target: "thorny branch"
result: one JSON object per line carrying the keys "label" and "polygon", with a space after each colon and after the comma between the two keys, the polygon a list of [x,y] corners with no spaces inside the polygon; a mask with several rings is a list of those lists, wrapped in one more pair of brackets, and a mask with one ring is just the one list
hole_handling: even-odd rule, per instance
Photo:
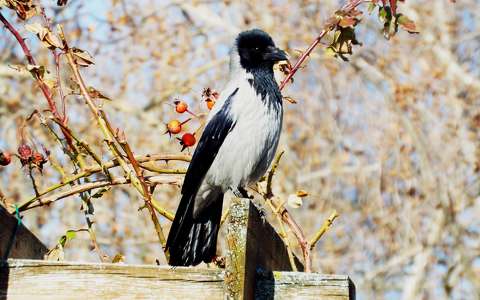
{"label": "thorny branch", "polygon": [[[323,29],[318,36],[302,54],[297,61],[289,71],[287,75],[282,81],[280,85],[280,90],[283,90],[286,85],[293,77],[296,73],[301,67],[302,65],[312,52],[315,49],[326,34],[333,30],[333,27],[330,21],[326,23]],[[346,13],[349,13],[361,4],[367,2],[371,1],[359,0],[351,0],[340,9],[340,10]]]}
{"label": "thorny branch", "polygon": [[[36,196],[21,206],[22,210],[44,205],[71,194],[72,190],[65,194],[42,202],[41,196],[56,189],[79,180],[92,174],[92,170],[85,171],[85,163],[72,141],[76,140],[78,145],[85,149],[90,156],[99,164],[101,170],[110,178],[110,174],[96,154],[90,148],[87,144],[80,141],[67,126],[67,120],[64,95],[62,89],[60,75],[60,58],[63,52],[66,57],[82,95],[97,121],[99,127],[104,135],[106,144],[115,158],[117,163],[124,171],[127,180],[137,189],[144,199],[159,239],[163,247],[165,246],[165,238],[155,213],[155,209],[171,218],[171,215],[156,202],[154,206],[146,181],[141,173],[140,166],[126,141],[119,141],[112,129],[105,115],[96,105],[91,98],[83,79],[79,71],[79,66],[74,57],[73,51],[68,45],[62,27],[60,26],[60,36],[63,46],[54,43],[56,47],[62,47],[62,53],[58,53],[52,50],[56,67],[57,83],[62,104],[63,117],[59,115],[56,105],[51,92],[39,73],[32,72],[48,103],[55,122],[59,125],[70,147],[66,150],[74,164],[79,166],[82,172],[63,182],[49,188],[41,194],[38,190],[33,176],[30,172]],[[25,42],[16,29],[0,14],[0,20],[13,35],[22,48],[25,55],[30,65],[36,66],[35,60]],[[80,194],[86,210],[94,212],[88,196],[84,192],[99,186],[87,183],[87,187],[77,188],[75,192]],[[91,219],[87,215],[87,221],[92,241],[97,249],[95,235],[93,231]],[[117,142],[126,154],[129,162],[133,169],[131,169],[118,148]],[[48,19],[42,9],[42,15],[50,28]],[[36,205],[30,206],[36,201],[40,202]],[[108,185],[112,185],[115,183],[110,181]],[[47,126],[52,133],[51,127]]]}
{"label": "thorny branch", "polygon": [[[287,224],[297,239],[302,251],[305,267],[305,272],[311,272],[311,260],[310,249],[307,241],[300,226],[296,223],[282,203],[277,203],[277,202],[273,195],[271,186],[273,177],[283,154],[283,150],[277,156],[267,176],[267,182],[266,191],[264,195],[264,199],[269,205],[272,209],[273,213],[280,219]],[[295,263],[293,261],[291,250],[286,242],[287,248],[289,251],[289,255],[292,268],[296,269]],[[288,238],[285,234],[284,240],[285,242]]]}
{"label": "thorny branch", "polygon": [[[41,198],[37,199],[28,206],[20,210],[20,212],[32,209],[38,207],[52,204],[52,203],[70,196],[89,191],[96,189],[112,186],[127,184],[131,184],[131,181],[123,177],[115,177],[110,180],[103,180],[86,183],[75,186],[68,190],[60,192]],[[182,177],[165,176],[159,175],[157,176],[150,176],[145,178],[148,183],[153,184],[166,184],[181,185]],[[156,208],[156,210],[169,220],[173,220],[174,215],[166,210],[162,210]],[[155,208],[156,204],[155,201],[152,201],[152,204]]]}
{"label": "thorny branch", "polygon": [[[63,44],[58,53],[56,48],[51,51],[54,57],[59,95],[62,105],[62,115],[59,114],[50,89],[38,73],[31,72],[47,101],[55,123],[59,126],[69,146],[64,149],[79,172],[70,177],[65,177],[65,171],[59,166],[63,181],[40,192],[36,186],[32,173],[30,172],[36,195],[20,206],[21,211],[48,204],[79,193],[85,206],[91,206],[89,193],[94,189],[122,184],[132,184],[143,198],[155,227],[160,243],[165,247],[165,237],[156,215],[155,210],[171,221],[174,216],[152,198],[152,191],[149,186],[159,183],[180,184],[173,174],[183,174],[185,170],[160,169],[141,163],[156,160],[151,157],[135,157],[131,148],[124,137],[120,136],[112,127],[104,111],[94,102],[86,85],[80,73],[80,66],[75,57],[73,50],[67,43],[63,31],[60,26],[60,38]],[[77,138],[74,132],[68,127],[67,120],[65,99],[60,76],[60,65],[62,56],[66,58],[82,96],[94,117],[104,137],[104,141],[114,158],[111,162],[105,162],[92,150],[88,144]],[[297,224],[283,205],[273,194],[271,186],[273,177],[283,152],[278,155],[267,177],[267,186],[264,198],[279,221],[281,229],[293,268],[296,267],[293,260],[293,254],[282,222],[286,223],[299,242],[304,257],[306,273],[311,271],[311,265],[310,252],[317,242],[328,229],[338,215],[334,212],[325,222],[309,243],[303,233],[301,227]],[[302,54],[281,83],[280,87],[281,91],[302,66],[312,52],[326,35],[334,29],[337,24],[329,21],[318,36]],[[20,45],[30,65],[36,65],[35,60],[23,39],[15,28],[0,14],[0,20],[13,35]],[[358,5],[372,1],[351,0],[339,10],[342,14],[350,14]],[[167,176],[165,180],[154,181],[154,177],[144,177],[142,169],[173,175]],[[114,178],[110,175],[109,168],[120,166],[124,173],[124,177]],[[102,171],[106,175],[107,180],[91,182],[89,176]],[[93,167],[86,164],[81,150],[99,165]],[[44,197],[44,196],[69,184],[73,185],[71,189]],[[96,246],[95,235],[91,227],[93,223],[87,218],[92,240]],[[49,20],[41,7],[41,14],[50,29]],[[396,8],[395,1],[391,1],[391,9],[394,15]],[[188,161],[189,157],[177,157],[172,159]],[[54,134],[54,130],[44,122],[42,123]],[[62,141],[56,137],[62,146]],[[88,212],[93,210],[85,208]]]}
{"label": "thorny branch", "polygon": [[[41,197],[47,194],[65,186],[71,184],[81,178],[87,177],[96,173],[113,168],[119,166],[118,159],[114,159],[101,164],[103,166],[84,166],[83,171],[71,177],[65,179],[61,182],[51,186],[40,192],[34,197],[19,206],[19,210],[22,211],[28,209],[30,205]],[[164,161],[177,160],[186,162],[190,161],[190,156],[182,154],[154,154],[150,155],[135,156],[135,159],[140,163],[152,161]],[[159,171],[165,171],[164,174],[183,174],[185,170],[156,169],[159,174]]]}
{"label": "thorny branch", "polygon": [[[0,11],[0,20],[4,25],[12,34],[15,38],[21,47],[26,57],[29,64],[35,66],[36,62],[24,40],[19,33],[8,20],[7,20]],[[52,97],[52,95],[47,85],[43,81],[37,73],[35,78],[40,88],[48,103],[51,112],[56,118],[60,119],[60,116],[58,114],[55,102]]]}
{"label": "thorny branch", "polygon": [[329,217],[329,218],[325,220],[322,226],[315,234],[313,238],[309,241],[310,249],[311,250],[313,250],[316,244],[320,239],[332,225],[335,219],[339,216],[337,212],[335,211],[333,211]]}
{"label": "thorny branch", "polygon": [[[66,56],[75,78],[80,87],[81,93],[95,117],[98,124],[105,138],[105,142],[112,153],[117,159],[126,176],[137,190],[143,197],[149,212],[160,242],[164,250],[167,261],[169,256],[167,251],[165,253],[166,240],[164,236],[162,228],[155,213],[155,210],[151,202],[151,196],[142,175],[141,176],[140,168],[131,151],[129,146],[126,141],[119,141],[118,136],[114,133],[110,124],[103,111],[99,110],[91,98],[83,79],[79,71],[79,67],[74,58],[72,50],[68,48],[68,44],[64,38],[63,30],[61,33],[66,50]],[[128,158],[135,172],[134,174],[131,169],[125,161],[116,144],[116,141],[122,147]]]}

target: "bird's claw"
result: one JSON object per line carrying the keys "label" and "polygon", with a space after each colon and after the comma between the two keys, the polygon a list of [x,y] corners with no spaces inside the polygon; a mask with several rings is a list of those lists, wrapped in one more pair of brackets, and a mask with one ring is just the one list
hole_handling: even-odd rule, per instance
{"label": "bird's claw", "polygon": [[266,211],[264,207],[262,206],[258,207],[257,207],[260,217],[262,221],[262,223],[265,223],[266,221]]}
{"label": "bird's claw", "polygon": [[247,191],[242,187],[238,187],[236,188],[232,188],[232,191],[235,196],[240,198],[244,198],[253,199],[253,196],[249,195]]}

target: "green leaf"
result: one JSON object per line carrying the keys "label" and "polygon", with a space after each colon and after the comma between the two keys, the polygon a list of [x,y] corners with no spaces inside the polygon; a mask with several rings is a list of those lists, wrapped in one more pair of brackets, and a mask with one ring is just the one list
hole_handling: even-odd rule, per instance
{"label": "green leaf", "polygon": [[58,241],[58,245],[62,246],[63,247],[65,246],[67,239],[66,235],[63,235],[63,237],[62,235]]}
{"label": "green leaf", "polygon": [[66,233],[66,238],[68,241],[71,240],[76,237],[76,231],[72,230],[68,230]]}
{"label": "green leaf", "polygon": [[386,9],[384,8],[386,7],[380,7],[379,10],[379,14],[378,14],[380,21],[384,22],[386,21],[388,17],[388,13]]}

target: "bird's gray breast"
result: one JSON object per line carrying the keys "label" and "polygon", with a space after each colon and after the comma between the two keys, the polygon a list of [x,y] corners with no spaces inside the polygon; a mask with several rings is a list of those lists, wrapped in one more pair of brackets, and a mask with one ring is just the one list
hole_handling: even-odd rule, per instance
{"label": "bird's gray breast", "polygon": [[208,171],[206,179],[209,184],[216,186],[220,186],[225,190],[234,187],[243,186],[256,181],[265,173],[273,159],[278,145],[282,123],[282,117],[283,113],[281,102],[276,101],[271,103],[262,98],[249,86],[241,86],[236,96],[237,99],[233,102],[231,112],[235,119],[235,126],[226,138],[219,151],[214,162]]}

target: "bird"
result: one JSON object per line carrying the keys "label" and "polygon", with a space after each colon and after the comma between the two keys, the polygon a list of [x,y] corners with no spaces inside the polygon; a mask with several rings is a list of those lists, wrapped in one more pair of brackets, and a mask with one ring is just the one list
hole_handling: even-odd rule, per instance
{"label": "bird", "polygon": [[207,118],[206,124],[187,170],[181,191],[182,195],[167,239],[166,248],[169,254],[168,264],[172,266],[195,266],[202,262],[209,263],[216,257],[216,246],[222,211],[224,194],[230,191],[237,197],[248,197],[245,187],[260,179],[268,169],[275,155],[281,133],[283,114],[282,95],[274,76],[273,66],[278,62],[288,60],[286,52],[278,48],[269,34],[260,29],[251,29],[238,34],[230,51],[229,77],[225,86]]}

